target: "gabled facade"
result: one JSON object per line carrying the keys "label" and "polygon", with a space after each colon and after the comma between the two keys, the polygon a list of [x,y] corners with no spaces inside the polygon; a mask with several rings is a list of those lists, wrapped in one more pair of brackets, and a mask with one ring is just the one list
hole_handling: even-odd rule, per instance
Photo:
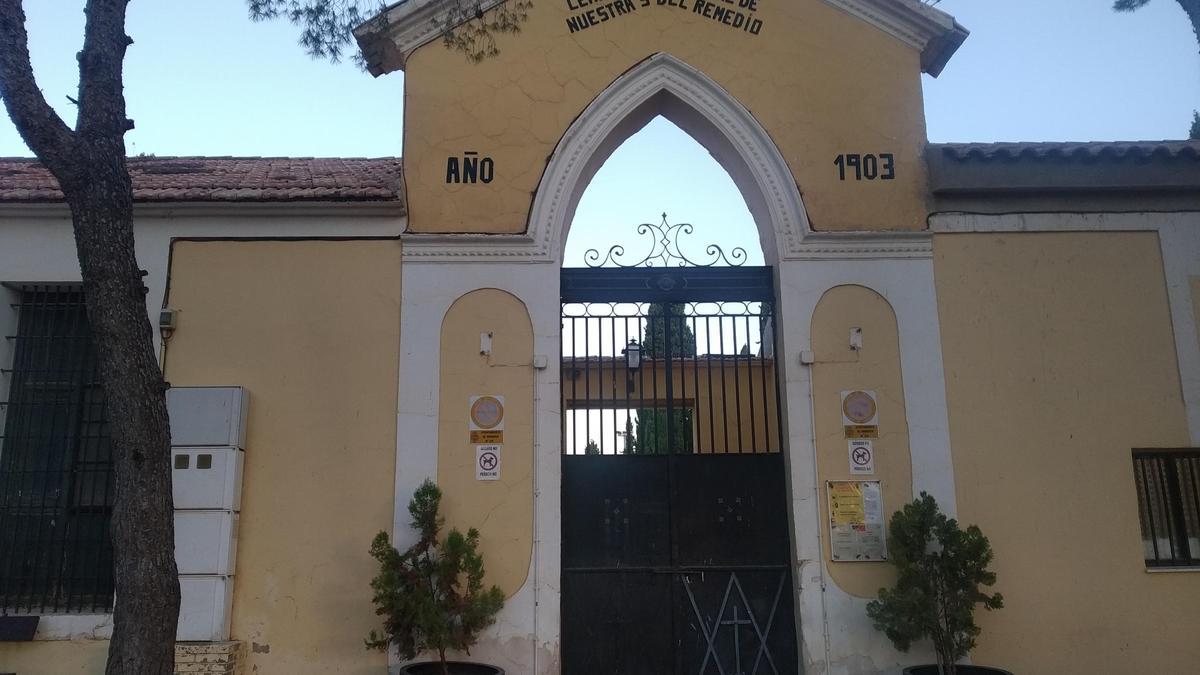
{"label": "gabled facade", "polygon": [[[561,0],[535,2],[519,34],[498,36],[499,55],[474,65],[439,41],[438,0],[407,0],[357,31],[373,74],[405,70],[403,160],[133,159],[139,260],[149,272],[147,311],[173,310],[159,346],[165,375],[174,388],[239,387],[246,426],[237,528],[213,541],[237,543],[214,594],[208,641],[235,652],[243,673],[384,673],[401,663],[361,647],[376,620],[370,604],[368,542],[380,528],[410,542],[407,499],[426,477],[443,487],[449,524],[480,528],[489,581],[506,592],[506,607],[471,655],[515,673],[666,672],[890,673],[933,658],[924,645],[902,655],[869,623],[865,604],[895,577],[880,541],[885,517],[923,491],[990,537],[1005,609],[979,616],[984,630],[971,660],[1019,672],[1158,672],[1196,661],[1200,556],[1200,433],[1200,145],[1190,142],[929,145],[925,134],[920,74],[938,74],[967,34],[950,16],[912,0]],[[582,191],[615,148],[660,114],[708,148],[741,190],[756,225],[766,267],[563,271],[563,250]],[[15,303],[78,280],[66,209],[36,164],[0,162],[0,281]],[[13,608],[6,615],[41,616],[33,640],[0,644],[0,671],[101,673],[109,620],[101,610]],[[615,320],[575,306],[641,304],[618,339]],[[621,419],[667,426],[659,441],[620,435]],[[700,321],[746,327],[728,349]],[[600,423],[596,455],[575,444],[580,424]],[[478,402],[499,406],[504,425],[480,422]],[[22,340],[17,311],[0,314],[0,328]],[[861,501],[862,516],[829,505],[842,494]],[[500,459],[496,478],[477,468],[487,452]],[[0,368],[17,361],[17,348],[0,344]],[[201,409],[177,403],[175,425]],[[697,307],[740,301],[741,313]],[[591,324],[612,337],[576,339]]]}

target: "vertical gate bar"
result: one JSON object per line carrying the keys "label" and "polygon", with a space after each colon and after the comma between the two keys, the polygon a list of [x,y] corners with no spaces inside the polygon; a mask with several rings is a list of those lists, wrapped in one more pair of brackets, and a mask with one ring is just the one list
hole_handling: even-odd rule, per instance
{"label": "vertical gate bar", "polygon": [[[622,453],[629,454],[630,443],[632,439],[629,437],[635,433],[630,415],[630,405],[631,385],[633,381],[633,374],[627,367],[628,361],[626,361],[624,394],[626,423],[626,433]],[[627,315],[624,319],[623,342],[626,346],[630,344],[629,329],[629,323],[630,319]]]}
{"label": "vertical gate bar", "polygon": [[[657,411],[660,399],[658,387],[659,364],[661,345],[656,345],[652,352],[652,363],[653,371],[651,375],[652,385],[652,402],[651,404],[654,408],[655,427],[653,430],[655,455],[661,452],[665,449],[657,447],[658,431],[657,426],[658,422]],[[647,314],[647,326],[646,341],[653,342],[656,336],[655,329],[655,317]]]}
{"label": "vertical gate bar", "polygon": [[1167,475],[1169,503],[1175,523],[1175,535],[1179,538],[1178,559],[1185,560],[1191,560],[1190,544],[1188,536],[1185,516],[1183,508],[1183,497],[1178,475],[1177,457],[1163,457],[1163,463]]}
{"label": "vertical gate bar", "polygon": [[752,454],[758,454],[757,437],[757,430],[754,401],[753,370],[753,357],[751,343],[750,317],[748,313],[744,316],[746,325],[747,363],[746,363],[750,426]]}
{"label": "vertical gate bar", "polygon": [[724,324],[722,315],[718,312],[716,318],[718,325],[719,349],[721,373],[722,397],[722,411],[723,423],[724,447],[723,454],[729,454],[729,441],[728,410],[729,396],[726,373],[726,355],[724,345]]}
{"label": "vertical gate bar", "polygon": [[768,373],[767,362],[768,343],[767,336],[769,321],[766,317],[768,306],[764,301],[759,304],[759,338],[760,342],[759,353],[759,359],[760,379],[762,387],[764,427],[763,431],[764,437],[764,447],[771,453],[771,436],[770,432],[771,426],[770,409],[774,406],[770,405],[770,399],[768,393],[767,377]]}
{"label": "vertical gate bar", "polygon": [[673,326],[671,304],[667,303],[664,308],[664,328],[663,349],[665,357],[664,384],[666,399],[666,451],[672,455],[679,450],[675,447],[674,428],[674,363]]}
{"label": "vertical gate bar", "polygon": [[646,449],[643,445],[644,435],[641,430],[644,423],[645,399],[646,388],[644,382],[646,369],[650,354],[646,347],[647,338],[650,334],[650,323],[643,313],[642,305],[639,304],[637,323],[637,328],[639,332],[640,351],[640,366],[638,370],[638,418],[637,422],[638,452],[646,455]]}
{"label": "vertical gate bar", "polygon": [[592,318],[590,315],[590,304],[588,304],[584,319],[584,348],[585,376],[585,404],[583,408],[585,420],[584,450],[582,454],[586,454],[587,445],[591,439],[590,434],[591,402],[591,367],[590,340],[590,326]]}
{"label": "vertical gate bar", "polygon": [[571,437],[567,454],[575,454],[576,441],[578,430],[578,397],[577,388],[579,371],[577,363],[578,357],[578,317],[571,316],[571,348],[572,370],[571,377],[572,401],[570,410],[571,420]]}
{"label": "vertical gate bar", "polygon": [[710,452],[716,455],[715,434],[715,410],[713,394],[714,390],[712,372],[713,355],[712,344],[711,317],[705,314],[706,330],[706,352],[705,359],[708,384],[709,421],[710,433]]}
{"label": "vertical gate bar", "polygon": [[595,327],[597,342],[597,351],[594,357],[596,369],[596,394],[589,411],[595,411],[598,425],[596,446],[603,454],[604,440],[604,413],[605,383],[604,344],[605,334],[603,317],[595,317]]}
{"label": "vertical gate bar", "polygon": [[733,346],[734,350],[733,359],[734,369],[733,376],[734,380],[736,432],[735,437],[739,454],[744,451],[741,435],[742,431],[741,396],[739,361],[740,359],[740,349],[738,346],[737,325],[736,316],[724,316],[721,318],[729,318],[733,336]]}
{"label": "vertical gate bar", "polygon": [[[611,362],[611,410],[613,425],[612,450],[613,454],[617,455],[617,440],[618,434],[616,398],[618,389],[617,377],[618,345],[616,337],[616,313],[618,309],[614,303],[610,317],[610,346],[612,351]],[[604,454],[603,446],[600,454]]]}
{"label": "vertical gate bar", "polygon": [[700,411],[699,378],[698,364],[699,360],[699,336],[696,319],[696,311],[693,307],[692,314],[692,330],[694,345],[694,352],[692,356],[693,374],[693,402],[692,406],[694,445],[694,453],[701,453],[702,437],[699,418]]}

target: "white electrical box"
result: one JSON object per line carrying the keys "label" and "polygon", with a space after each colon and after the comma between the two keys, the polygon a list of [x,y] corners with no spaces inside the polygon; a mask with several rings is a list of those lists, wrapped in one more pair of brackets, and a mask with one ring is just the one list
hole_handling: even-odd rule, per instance
{"label": "white electrical box", "polygon": [[247,394],[242,387],[173,387],[167,391],[167,402],[170,419],[172,446],[186,447],[205,446],[224,446],[245,449]]}
{"label": "white electrical box", "polygon": [[232,600],[233,578],[224,576],[180,576],[181,602],[177,633],[177,641],[224,641],[229,640]]}
{"label": "white electrical box", "polygon": [[233,575],[235,567],[238,521],[238,514],[228,511],[176,511],[174,520],[175,528],[175,554],[179,575],[197,574],[206,575]]}
{"label": "white electrical box", "polygon": [[174,505],[176,509],[196,509],[241,511],[240,502],[244,456],[243,451],[230,447],[223,448],[205,447],[174,447],[172,451],[172,480]]}

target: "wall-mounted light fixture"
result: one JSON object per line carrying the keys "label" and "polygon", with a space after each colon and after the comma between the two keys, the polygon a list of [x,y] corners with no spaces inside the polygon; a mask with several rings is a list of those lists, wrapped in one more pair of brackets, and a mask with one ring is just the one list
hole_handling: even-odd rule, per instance
{"label": "wall-mounted light fixture", "polygon": [[629,371],[637,371],[640,367],[641,363],[641,345],[635,339],[631,339],[627,347],[623,352],[626,360],[626,366]]}
{"label": "wall-mounted light fixture", "polygon": [[634,382],[633,375],[640,368],[641,362],[641,346],[635,339],[631,339],[623,353],[625,358],[627,379],[627,393],[633,393],[634,389]]}

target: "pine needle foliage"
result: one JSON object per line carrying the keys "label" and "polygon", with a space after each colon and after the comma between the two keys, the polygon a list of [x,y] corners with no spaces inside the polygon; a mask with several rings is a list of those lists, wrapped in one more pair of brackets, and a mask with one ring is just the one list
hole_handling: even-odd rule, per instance
{"label": "pine needle foliage", "polygon": [[955,663],[973,648],[980,629],[973,618],[976,605],[981,604],[988,610],[1003,608],[1002,594],[987,594],[980,589],[995,585],[996,575],[987,568],[994,558],[990,543],[976,525],[961,529],[956,520],[941,513],[933,497],[922,491],[919,498],[893,514],[889,527],[888,551],[900,575],[893,589],[879,589],[879,599],[868,603],[867,612],[877,629],[885,633],[898,650],[906,653],[916,641],[928,638],[933,642],[940,672],[949,675],[956,674]]}
{"label": "pine needle foliage", "polygon": [[482,631],[494,623],[496,615],[504,604],[504,593],[496,586],[485,589],[483,583],[485,571],[482,557],[478,552],[479,532],[472,527],[465,535],[453,528],[442,541],[439,537],[444,521],[439,512],[442,493],[432,481],[426,480],[416,491],[408,509],[420,539],[403,553],[392,545],[386,532],[377,533],[369,551],[379,564],[379,573],[371,582],[376,613],[385,619],[382,633],[372,630],[365,642],[368,649],[386,651],[393,645],[403,659],[410,660],[427,651],[436,651],[443,673],[447,675],[446,651],[468,652]]}
{"label": "pine needle foliage", "polygon": [[255,21],[273,20],[282,17],[301,29],[299,43],[311,57],[336,62],[340,61],[346,49],[351,48],[357,56],[357,49],[353,47],[353,29],[386,10],[387,4],[379,0],[247,0],[250,18]]}
{"label": "pine needle foliage", "polygon": [[485,12],[483,0],[455,0],[445,16],[434,21],[442,34],[443,43],[449,50],[462,52],[470,63],[479,63],[485,59],[497,56],[500,52],[496,39],[498,35],[519,33],[533,5],[532,0],[503,0]]}
{"label": "pine needle foliage", "polygon": [[[247,0],[250,18],[256,22],[283,18],[301,29],[300,44],[312,58],[339,62],[348,49],[361,67],[366,65],[354,42],[353,29],[370,21],[374,30],[381,30],[387,26],[388,3],[381,0]],[[501,53],[496,39],[498,35],[519,33],[534,0],[453,0],[447,3],[443,12],[432,20],[447,48],[464,54],[470,62],[477,63]]]}

